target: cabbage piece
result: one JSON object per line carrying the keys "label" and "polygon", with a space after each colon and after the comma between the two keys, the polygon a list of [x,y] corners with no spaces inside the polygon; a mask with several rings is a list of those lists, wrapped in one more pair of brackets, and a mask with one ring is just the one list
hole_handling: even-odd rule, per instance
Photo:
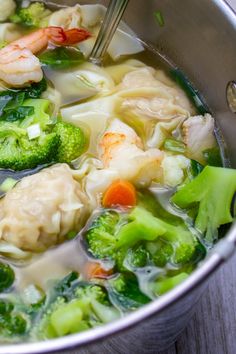
{"label": "cabbage piece", "polygon": [[171,155],[165,154],[165,156],[161,164],[161,166],[163,169],[163,180],[164,184],[173,187],[182,183],[185,177],[186,172],[189,167],[190,167],[190,163],[191,163],[189,159],[182,155]]}
{"label": "cabbage piece", "polygon": [[214,134],[214,118],[210,114],[206,114],[203,116],[193,116],[186,120],[183,124],[183,137],[184,141],[187,146],[187,156],[203,164],[205,164],[203,153],[204,150],[212,148],[216,146],[216,140]]}
{"label": "cabbage piece", "polygon": [[149,140],[147,142],[147,146],[150,148],[159,148],[163,145],[166,138],[175,130],[179,127],[185,118],[181,117],[179,117],[166,122],[160,122],[156,123],[153,133]]}

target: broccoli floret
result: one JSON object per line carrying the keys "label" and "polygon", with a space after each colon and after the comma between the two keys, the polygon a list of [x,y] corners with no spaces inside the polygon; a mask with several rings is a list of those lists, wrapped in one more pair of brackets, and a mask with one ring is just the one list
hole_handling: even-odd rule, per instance
{"label": "broccoli floret", "polygon": [[89,229],[86,234],[86,240],[88,244],[88,250],[94,257],[102,259],[103,258],[108,258],[106,257],[113,258],[116,245],[115,232],[120,219],[120,215],[115,211],[107,210],[97,218],[96,218]]}
{"label": "broccoli floret", "polygon": [[79,283],[74,291],[74,296],[68,303],[65,298],[61,296],[58,297],[49,308],[43,317],[41,322],[39,325],[39,334],[40,338],[53,338],[74,333],[80,332],[98,325],[112,321],[119,317],[119,313],[110,303],[105,289],[97,285],[86,283]]}
{"label": "broccoli floret", "polygon": [[[128,218],[114,211],[106,211],[96,219],[86,234],[86,238],[88,245],[88,250],[93,256],[101,259],[108,258],[114,260],[118,269],[122,270],[122,265],[128,251],[136,246],[141,242],[158,241],[160,236],[171,244],[171,251],[174,250],[172,259],[174,263],[184,263],[190,261],[194,256],[198,242],[192,234],[187,228],[183,222],[178,225],[173,225],[153,216],[150,212],[140,207],[135,207],[128,216]],[[140,252],[134,253],[133,256],[136,257],[132,262],[140,263]]]}
{"label": "broccoli floret", "polygon": [[183,272],[179,274],[171,277],[160,279],[153,283],[152,286],[153,291],[156,296],[159,296],[169,291],[178,285],[182,282],[189,276],[187,273]]}
{"label": "broccoli floret", "polygon": [[[26,136],[22,135],[15,134],[14,128],[16,127],[12,126],[12,131],[8,133],[8,135],[4,137],[0,137],[0,167],[6,169],[19,170],[30,169],[35,167],[38,165],[47,163],[52,162],[54,158],[58,148],[60,141],[59,137],[54,133],[44,135],[39,138],[30,141]],[[4,129],[4,124],[0,127]]]}
{"label": "broccoli floret", "polygon": [[151,255],[151,258],[154,264],[158,267],[163,267],[169,262],[170,262],[174,253],[174,249],[170,242],[169,242],[165,240],[160,237],[158,240],[152,242],[148,242],[146,246]]}
{"label": "broccoli floret", "polygon": [[198,210],[195,222],[195,227],[203,233],[204,233],[207,241],[212,242],[217,236],[217,230],[220,225],[232,222],[233,219],[230,210],[233,197],[236,191],[236,170],[225,168],[206,166],[202,172],[192,181],[181,188],[172,198],[173,203],[182,208],[187,208],[198,204]]}
{"label": "broccoli floret", "polygon": [[130,222],[122,227],[119,231],[117,235],[117,246],[120,247],[126,246],[130,247],[134,245],[139,241],[155,241],[160,235],[164,239],[168,240],[174,248],[175,252],[173,261],[176,263],[183,263],[191,260],[195,252],[197,242],[192,234],[183,223],[178,225],[173,225],[153,216],[150,212],[140,207],[136,207],[130,214],[128,218]]}
{"label": "broccoli floret", "polygon": [[13,269],[9,266],[11,265],[5,264],[1,262],[0,265],[0,292],[2,292],[6,290],[11,287],[14,282],[15,278],[15,275]]}
{"label": "broccoli floret", "polygon": [[150,256],[149,252],[147,250],[144,245],[143,246],[142,244],[129,250],[127,256],[125,257],[127,262],[129,265],[130,266],[134,268],[140,268],[145,267],[148,263]]}
{"label": "broccoli floret", "polygon": [[57,134],[60,138],[60,145],[56,157],[56,161],[63,163],[69,163],[77,158],[81,155],[84,150],[86,143],[85,135],[80,128],[68,123],[63,122],[59,122],[54,126],[53,132]]}
{"label": "broccoli floret", "polygon": [[133,310],[141,306],[150,302],[150,298],[141,292],[138,282],[135,275],[131,273],[123,273],[113,278],[108,280],[108,284],[107,288],[109,293],[109,297],[112,303],[122,311],[128,311]]}
{"label": "broccoli floret", "polygon": [[15,14],[10,17],[10,20],[15,23],[20,23],[26,26],[33,27],[46,27],[48,24],[48,18],[51,13],[51,11],[47,9],[46,9],[44,4],[40,2],[36,2],[32,4],[31,4],[26,8],[21,8],[17,10]]}
{"label": "broccoli floret", "polygon": [[53,123],[54,123],[51,118],[48,112],[50,111],[50,101],[45,99],[29,99],[25,100],[22,106],[25,107],[31,107],[33,108],[33,112],[30,116],[26,117],[19,123],[19,127],[22,128],[27,128],[32,125],[35,124],[39,124],[41,130],[44,132],[51,130]]}
{"label": "broccoli floret", "polygon": [[[12,121],[14,122],[2,121],[0,123],[0,168],[18,170],[31,169],[41,164],[45,164],[54,161],[60,144],[60,137],[54,132],[50,133],[52,122],[48,112],[50,107],[50,103],[48,100],[40,99],[26,99],[22,105],[23,109],[25,107],[31,108],[33,112],[22,120]],[[34,124],[37,124],[39,128],[39,136],[31,140],[28,134],[28,129]]]}
{"label": "broccoli floret", "polygon": [[13,303],[8,300],[1,299],[0,302],[0,335],[3,337],[11,337],[21,335],[25,333],[27,328],[27,321],[25,317],[20,313],[15,311],[15,307]]}

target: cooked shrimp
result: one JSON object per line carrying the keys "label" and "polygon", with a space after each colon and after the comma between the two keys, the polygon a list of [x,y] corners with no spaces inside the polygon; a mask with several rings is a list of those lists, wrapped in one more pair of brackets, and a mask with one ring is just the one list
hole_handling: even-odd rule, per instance
{"label": "cooked shrimp", "polygon": [[143,183],[148,183],[153,179],[158,177],[159,170],[163,155],[161,151],[157,149],[150,149],[145,152],[141,140],[133,129],[124,123],[117,119],[115,119],[110,125],[107,130],[103,135],[99,145],[99,156],[103,163],[105,169],[117,170],[120,178],[126,179],[132,182]]}
{"label": "cooked shrimp", "polygon": [[76,29],[64,30],[60,27],[48,27],[46,28],[40,29],[13,42],[0,50],[0,79],[2,80],[10,86],[20,87],[33,82],[38,82],[42,79],[43,75],[39,59],[34,55],[47,48],[48,44],[50,43],[63,46],[69,45],[73,45],[86,39],[91,36],[89,32],[83,29]]}

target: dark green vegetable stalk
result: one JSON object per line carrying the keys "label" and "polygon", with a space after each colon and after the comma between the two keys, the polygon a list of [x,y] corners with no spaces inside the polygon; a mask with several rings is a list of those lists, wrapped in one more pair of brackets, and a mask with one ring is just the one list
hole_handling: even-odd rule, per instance
{"label": "dark green vegetable stalk", "polygon": [[185,92],[190,99],[196,107],[199,114],[204,115],[205,113],[209,113],[209,109],[207,107],[203,102],[197,90],[195,90],[191,84],[181,71],[182,70],[177,69],[173,69],[170,73],[173,78],[177,83]]}

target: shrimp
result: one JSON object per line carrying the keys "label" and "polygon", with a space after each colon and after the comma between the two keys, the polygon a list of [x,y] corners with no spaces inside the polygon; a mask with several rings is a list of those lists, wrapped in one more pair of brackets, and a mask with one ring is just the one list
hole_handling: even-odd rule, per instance
{"label": "shrimp", "polygon": [[89,32],[83,29],[76,29],[65,30],[60,27],[48,27],[46,28],[40,29],[13,42],[0,50],[0,80],[4,81],[7,85],[15,87],[22,87],[33,82],[38,82],[42,80],[43,74],[39,59],[34,55],[46,49],[49,43],[62,46],[73,45],[87,39],[92,36]]}
{"label": "shrimp", "polygon": [[144,152],[144,147],[141,140],[133,129],[118,119],[114,119],[111,123],[107,130],[103,135],[99,144],[98,152],[99,156],[103,163],[105,169],[115,170],[118,171],[119,177],[138,184],[149,183],[153,179],[158,177],[160,166],[163,156],[162,152],[157,149],[150,149]]}

